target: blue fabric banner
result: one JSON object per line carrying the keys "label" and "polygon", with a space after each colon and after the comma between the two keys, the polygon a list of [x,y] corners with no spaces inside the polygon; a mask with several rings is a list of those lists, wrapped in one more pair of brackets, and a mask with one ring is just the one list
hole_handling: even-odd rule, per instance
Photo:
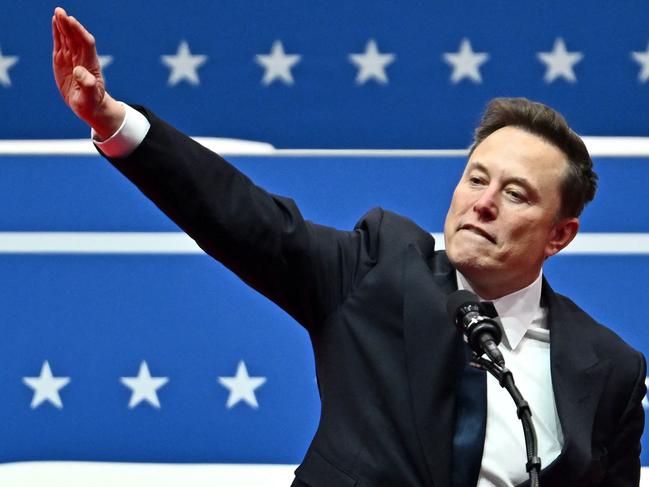
{"label": "blue fabric banner", "polygon": [[[119,0],[104,3],[70,0],[63,5],[95,34],[110,92],[117,98],[149,105],[192,135],[231,137],[265,141],[284,148],[459,148],[468,147],[472,131],[487,100],[499,96],[523,96],[547,103],[563,112],[578,133],[589,135],[645,135],[649,84],[649,12],[644,1],[606,2],[522,1],[515,3],[468,0],[453,2],[370,0],[343,2],[276,0],[219,1],[195,0],[181,4],[174,0],[159,0],[154,3]],[[37,2],[3,2],[0,23],[0,138],[74,138],[87,136],[85,125],[71,117],[56,91],[51,72],[50,17],[57,3],[49,0]]]}

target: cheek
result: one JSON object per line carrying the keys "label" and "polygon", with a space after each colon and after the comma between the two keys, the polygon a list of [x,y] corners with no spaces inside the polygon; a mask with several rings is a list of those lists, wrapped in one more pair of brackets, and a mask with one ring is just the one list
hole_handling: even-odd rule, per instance
{"label": "cheek", "polygon": [[511,245],[528,252],[530,257],[538,253],[538,249],[544,249],[548,238],[545,222],[541,222],[537,220],[524,220],[519,222],[509,230],[507,237]]}
{"label": "cheek", "polygon": [[453,221],[457,218],[457,210],[456,197],[455,192],[451,201],[446,215],[445,222],[445,229],[449,229],[448,228]]}
{"label": "cheek", "polygon": [[452,197],[447,215],[447,219],[451,217],[456,217],[465,211],[466,206],[468,198],[466,196],[460,188],[456,188],[454,192]]}

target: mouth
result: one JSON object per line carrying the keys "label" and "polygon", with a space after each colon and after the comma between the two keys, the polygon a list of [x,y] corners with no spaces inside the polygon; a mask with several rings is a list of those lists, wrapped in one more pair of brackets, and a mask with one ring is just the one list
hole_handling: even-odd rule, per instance
{"label": "mouth", "polygon": [[496,238],[492,235],[483,229],[477,226],[470,224],[462,224],[457,230],[466,230],[478,235],[486,239],[492,243],[496,245]]}

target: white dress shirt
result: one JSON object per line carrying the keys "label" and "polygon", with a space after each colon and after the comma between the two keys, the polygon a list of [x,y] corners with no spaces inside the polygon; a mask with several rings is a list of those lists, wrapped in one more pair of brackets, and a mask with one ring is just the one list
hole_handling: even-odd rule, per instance
{"label": "white dress shirt", "polygon": [[91,135],[94,143],[106,156],[116,158],[125,157],[131,154],[140,144],[144,139],[150,127],[150,123],[143,114],[126,104],[120,102],[125,108],[125,117],[121,125],[115,133],[109,138],[103,141],[99,139],[96,133],[92,130]]}
{"label": "white dress shirt", "polygon": [[[527,287],[506,296],[492,301],[498,313],[503,332],[503,340],[499,347],[505,360],[507,368],[512,371],[516,385],[530,407],[537,438],[538,454],[542,461],[542,467],[549,465],[560,454],[563,444],[563,436],[557,412],[552,385],[550,361],[550,334],[547,324],[547,309],[540,306],[542,282],[542,274]],[[513,400],[506,390],[502,388],[494,377],[488,374],[487,383],[487,417],[485,443],[477,487],[511,487],[530,478],[525,468],[527,458],[522,424],[518,418]],[[457,272],[458,288],[474,291],[464,277]]]}
{"label": "white dress shirt", "polygon": [[[500,348],[508,368],[512,371],[517,386],[530,407],[537,436],[538,450],[543,466],[549,465],[560,453],[563,443],[563,437],[556,409],[551,379],[549,331],[546,323],[547,309],[540,307],[541,287],[541,274],[531,285],[514,293],[493,301],[503,328],[503,339]],[[527,459],[522,425],[517,416],[515,406],[510,396],[491,375],[487,377],[487,418],[485,444],[477,487],[512,487],[528,478],[525,466]],[[151,125],[144,115],[125,104],[126,117],[115,134],[104,141],[98,140],[96,134],[92,133],[93,140],[105,155],[116,158],[127,156],[135,150],[144,139]],[[466,280],[458,271],[457,276],[458,288],[474,291]]]}

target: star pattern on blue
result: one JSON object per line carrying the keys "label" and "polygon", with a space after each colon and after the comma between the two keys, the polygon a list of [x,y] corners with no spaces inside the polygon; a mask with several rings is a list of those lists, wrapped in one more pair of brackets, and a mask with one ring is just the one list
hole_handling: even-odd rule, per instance
{"label": "star pattern on blue", "polygon": [[545,83],[552,83],[558,79],[561,78],[570,83],[577,83],[577,78],[574,71],[574,66],[583,59],[584,55],[580,52],[572,52],[568,51],[563,39],[559,37],[555,40],[552,52],[538,52],[538,59],[547,66],[544,78]]}
{"label": "star pattern on blue", "polygon": [[388,84],[388,78],[386,72],[386,67],[393,63],[396,58],[395,54],[391,53],[381,53],[378,48],[376,41],[373,39],[369,39],[366,45],[364,53],[354,54],[349,55],[350,60],[358,69],[356,79],[356,83],[360,85],[364,84],[370,80],[373,80],[380,84]]}
{"label": "star pattern on blue", "polygon": [[444,53],[443,58],[452,67],[451,80],[452,84],[457,84],[464,79],[468,79],[477,84],[482,83],[482,77],[480,71],[480,67],[489,60],[489,54],[484,52],[474,52],[469,39],[463,38],[460,43],[458,51],[453,53],[453,52]]}
{"label": "star pattern on blue", "polygon": [[34,410],[47,401],[58,409],[63,409],[63,403],[60,396],[60,390],[70,383],[70,377],[58,377],[53,375],[49,361],[43,362],[39,376],[35,377],[23,377],[23,383],[33,390],[33,396],[30,407]]}
{"label": "star pattern on blue", "polygon": [[187,40],[182,40],[179,45],[175,55],[165,55],[161,56],[162,63],[166,65],[170,70],[168,81],[168,85],[175,86],[184,81],[192,85],[200,85],[200,79],[198,73],[198,69],[208,60],[208,56],[204,55],[192,54]]}

